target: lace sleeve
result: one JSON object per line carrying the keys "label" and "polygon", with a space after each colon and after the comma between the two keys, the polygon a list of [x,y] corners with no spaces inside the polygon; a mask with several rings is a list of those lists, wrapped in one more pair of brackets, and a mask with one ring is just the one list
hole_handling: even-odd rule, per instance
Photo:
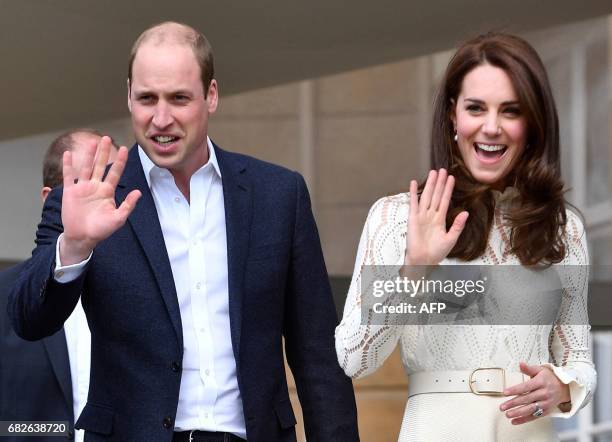
{"label": "lace sleeve", "polygon": [[553,326],[549,339],[549,350],[552,363],[544,364],[553,371],[558,378],[570,387],[571,409],[563,410],[550,415],[554,417],[569,418],[590,401],[596,385],[596,372],[592,361],[590,329],[588,322],[587,306],[588,284],[588,255],[585,230],[579,218],[573,213],[568,211],[568,221],[566,229],[566,257],[562,263],[562,271],[564,282],[563,296],[557,322]]}
{"label": "lace sleeve", "polygon": [[397,266],[402,264],[405,251],[405,240],[408,209],[406,193],[395,196],[383,198],[377,201],[370,210],[359,243],[354,271],[346,301],[342,320],[335,332],[335,344],[339,363],[347,375],[354,378],[366,376],[379,368],[394,349],[404,327],[393,324],[393,315],[387,315],[382,325],[375,325],[362,320],[361,308],[362,294],[362,267],[367,265],[386,266]]}

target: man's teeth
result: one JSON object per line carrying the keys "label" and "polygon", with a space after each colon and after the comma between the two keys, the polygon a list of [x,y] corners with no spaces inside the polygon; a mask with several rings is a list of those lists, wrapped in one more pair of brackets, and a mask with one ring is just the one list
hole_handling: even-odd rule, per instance
{"label": "man's teeth", "polygon": [[477,147],[485,151],[492,152],[500,151],[506,147],[505,145],[492,145],[476,143]]}
{"label": "man's teeth", "polygon": [[169,136],[157,136],[153,139],[157,142],[162,143],[166,143],[174,141],[176,138],[177,137]]}

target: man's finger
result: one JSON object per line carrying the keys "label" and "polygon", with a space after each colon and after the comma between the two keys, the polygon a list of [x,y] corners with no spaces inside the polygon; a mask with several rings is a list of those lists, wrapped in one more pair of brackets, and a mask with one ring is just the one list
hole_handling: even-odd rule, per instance
{"label": "man's finger", "polygon": [[65,151],[63,154],[62,162],[63,182],[64,188],[68,188],[74,184],[74,172],[72,164],[72,153],[69,151]]}
{"label": "man's finger", "polygon": [[97,145],[95,158],[94,161],[94,167],[91,179],[94,180],[101,181],[104,175],[110,154],[111,145],[111,141],[109,137],[103,136],[99,141]]}
{"label": "man's finger", "polygon": [[107,175],[104,181],[112,186],[114,190],[117,185],[125,168],[128,153],[126,146],[120,146],[117,156],[115,160],[111,166]]}
{"label": "man's finger", "polygon": [[123,225],[136,206],[138,201],[142,195],[139,190],[133,190],[127,195],[125,199],[118,208],[117,211]]}
{"label": "man's finger", "polygon": [[79,180],[86,181],[91,179],[93,168],[93,164],[96,151],[96,142],[91,142],[83,151],[83,156],[79,174]]}

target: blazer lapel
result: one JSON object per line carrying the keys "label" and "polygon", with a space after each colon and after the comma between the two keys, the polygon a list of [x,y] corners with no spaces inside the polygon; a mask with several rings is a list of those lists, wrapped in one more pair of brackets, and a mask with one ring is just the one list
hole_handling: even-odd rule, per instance
{"label": "blazer lapel", "polygon": [[141,191],[142,195],[135,208],[129,217],[128,222],[132,228],[151,266],[171,320],[176,333],[179,348],[183,349],[182,328],[179,306],[172,271],[154,201],[144,174],[138,153],[138,148],[136,144],[130,151],[125,170],[117,187],[116,196],[117,204],[121,203],[130,191],[137,189]]}
{"label": "blazer lapel", "polygon": [[43,339],[42,342],[63,395],[69,410],[73,414],[73,396],[71,379],[69,358],[65,333],[63,328],[55,334]]}
{"label": "blazer lapel", "polygon": [[252,187],[247,178],[246,167],[243,158],[224,151],[215,145],[215,151],[221,172],[223,188],[226,226],[228,271],[229,309],[232,344],[237,365],[239,365],[239,359],[242,313],[242,309],[245,266],[249,244],[250,230],[252,215]]}

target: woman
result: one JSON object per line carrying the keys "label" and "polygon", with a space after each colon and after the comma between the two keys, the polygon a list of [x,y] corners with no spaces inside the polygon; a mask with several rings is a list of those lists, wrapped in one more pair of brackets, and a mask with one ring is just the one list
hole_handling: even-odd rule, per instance
{"label": "woman", "polygon": [[[566,208],[560,176],[558,119],[546,72],[535,50],[523,40],[512,35],[488,33],[462,44],[450,62],[435,103],[432,137],[432,169],[419,194],[416,181],[411,181],[410,192],[380,199],[370,210],[358,249],[355,269],[341,324],[336,328],[336,348],[340,364],[349,377],[362,377],[378,369],[398,343],[409,380],[409,395],[399,440],[554,440],[550,417],[570,417],[590,400],[597,379],[590,353],[586,308],[588,255],[584,230],[580,219]],[[361,321],[363,265],[398,265],[402,276],[415,276],[414,266],[439,264],[515,265],[526,266],[572,266],[581,270],[566,281],[556,322],[545,325],[398,325],[398,316],[387,315],[381,325]],[[506,287],[510,298],[520,287]],[[582,317],[582,322],[568,319]]]}

